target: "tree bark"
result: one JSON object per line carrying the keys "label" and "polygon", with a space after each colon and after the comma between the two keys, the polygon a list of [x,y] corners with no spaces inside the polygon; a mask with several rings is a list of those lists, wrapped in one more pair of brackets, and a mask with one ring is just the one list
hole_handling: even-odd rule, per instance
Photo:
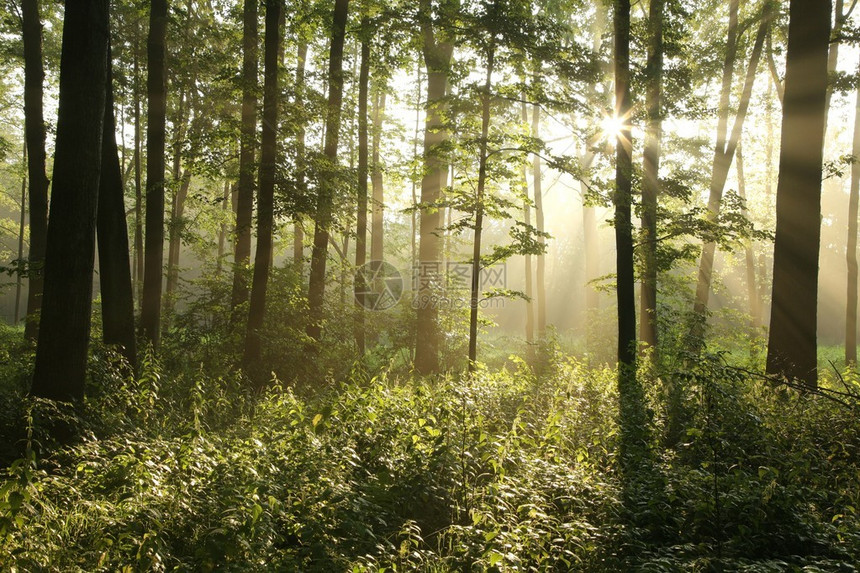
{"label": "tree bark", "polygon": [[116,141],[116,130],[113,100],[112,64],[109,57],[105,95],[100,183],[98,194],[97,221],[97,238],[100,270],[99,274],[102,304],[103,340],[106,344],[118,345],[132,370],[136,367],[136,346],[134,316],[134,300],[129,261],[128,233],[125,210],[124,189]]}
{"label": "tree bark", "polygon": [[35,341],[38,335],[39,313],[41,308],[43,287],[43,270],[46,246],[48,215],[48,195],[49,181],[46,175],[46,153],[45,149],[46,131],[43,114],[43,92],[44,72],[42,50],[42,25],[40,20],[38,0],[22,0],[21,4],[25,70],[24,100],[25,138],[28,152],[27,163],[29,186],[29,204],[30,238],[28,261],[29,272],[28,283],[27,317],[25,327],[25,339]]}
{"label": "tree bark", "polygon": [[136,24],[135,32],[134,59],[133,67],[134,71],[134,150],[135,176],[135,203],[134,208],[135,216],[134,247],[135,275],[134,280],[138,303],[142,303],[144,267],[143,222],[143,201],[141,159],[141,104],[139,78],[139,25]]}
{"label": "tree bark", "polygon": [[[525,270],[526,319],[525,327],[526,349],[527,362],[533,366],[536,360],[535,345],[535,316],[533,300],[534,293],[532,255],[526,253],[524,262]],[[523,190],[523,210],[524,222],[526,226],[531,226],[531,208],[529,195],[528,174],[527,164],[523,163],[521,169],[521,174]],[[521,105],[521,122],[526,130],[528,125],[528,114],[525,93]]]}
{"label": "tree bark", "polygon": [[[296,187],[299,194],[304,198],[307,194],[304,171],[305,167],[305,131],[304,122],[301,120],[296,137]],[[305,69],[308,46],[306,41],[300,39],[297,50],[296,89],[297,104],[302,105],[304,101],[305,77]],[[293,257],[295,266],[299,275],[303,275],[304,251],[304,231],[300,214],[296,215],[294,223],[293,248]]]}
{"label": "tree bark", "polygon": [[102,141],[108,60],[109,22],[107,0],[67,2],[65,7],[62,48],[56,148],[54,166],[54,186],[47,240],[44,291],[32,389],[32,394],[45,398],[64,401],[81,401],[84,394],[91,315],[96,218],[102,153]]}
{"label": "tree bark", "polygon": [[[368,174],[368,95],[370,60],[371,55],[369,33],[370,33],[369,22],[366,16],[361,20],[361,54],[358,93],[358,154],[357,177],[357,213],[355,267],[360,271],[366,262],[367,246]],[[365,352],[365,334],[364,307],[365,301],[363,296],[366,286],[363,273],[359,272],[355,279],[356,322],[355,333],[356,343],[359,355],[363,356]]]}
{"label": "tree bark", "polygon": [[[477,369],[477,331],[482,264],[481,257],[484,206],[484,199],[487,176],[488,146],[492,76],[494,69],[495,41],[491,38],[488,49],[487,58],[486,77],[481,99],[482,118],[481,137],[479,147],[479,169],[476,193],[474,234],[470,298],[469,361],[468,369],[471,374]],[[535,180],[535,197],[539,195],[539,175]],[[538,262],[538,280],[540,280],[540,262]],[[539,109],[535,106],[533,112],[536,116]],[[497,3],[493,2],[492,8],[495,12]],[[539,174],[539,162],[536,168]]]}
{"label": "tree bark", "polygon": [[372,170],[371,174],[372,190],[372,220],[371,243],[371,260],[383,261],[384,245],[384,197],[382,165],[380,159],[380,149],[383,123],[386,101],[386,91],[387,87],[385,78],[381,78],[375,82],[376,95],[374,109],[372,137]]}
{"label": "tree bark", "polygon": [[[648,115],[643,158],[642,203],[642,260],[643,266],[640,293],[640,339],[644,349],[650,349],[656,353],[658,343],[657,322],[657,211],[660,186],[659,180],[662,128],[663,22],[664,0],[651,0],[648,25],[649,35],[648,60],[646,66],[646,107]],[[652,355],[652,360],[656,360],[656,355]]]}
{"label": "tree bark", "polygon": [[[19,266],[16,276],[16,290],[13,325],[17,325],[20,319],[20,301],[23,282],[23,276],[20,265],[22,264],[24,253],[24,236],[26,228],[26,221],[27,181],[28,183],[26,171],[22,177],[21,190],[20,210],[18,236],[18,244],[17,259]],[[25,141],[23,148],[22,162],[27,163],[27,146]]]}
{"label": "tree bark", "polygon": [[858,267],[857,252],[858,230],[858,199],[860,199],[860,164],[858,160],[860,156],[860,88],[858,88],[856,99],[852,154],[856,160],[852,163],[848,213],[848,231],[846,257],[848,274],[847,281],[846,327],[845,336],[845,357],[846,363],[857,364],[857,318],[858,296]]}
{"label": "tree bark", "polygon": [[309,310],[309,321],[306,332],[313,340],[318,341],[322,333],[323,312],[325,289],[325,279],[329,238],[329,230],[332,219],[332,205],[335,188],[335,175],[341,118],[344,79],[343,66],[343,55],[349,4],[349,0],[335,0],[332,28],[329,63],[329,89],[326,119],[324,146],[324,154],[328,163],[327,170],[321,181],[316,213],[308,296]]}
{"label": "tree bark", "polygon": [[273,252],[274,188],[277,163],[278,81],[280,34],[279,24],[283,0],[266,0],[264,47],[264,66],[265,70],[264,87],[263,117],[259,179],[257,226],[257,239],[243,362],[248,367],[256,364],[261,358],[262,349],[260,332],[264,324],[267,288]]}
{"label": "tree bark", "polygon": [[[547,325],[545,273],[546,263],[546,257],[544,253],[536,255],[536,281],[535,290],[537,306],[537,336],[539,341],[545,341]],[[533,188],[535,208],[536,229],[540,234],[545,230],[541,168],[541,160],[539,155],[534,154],[532,165]],[[532,108],[532,138],[540,138],[540,107],[536,103]],[[545,240],[543,236],[539,236],[537,241],[545,249]]]}
{"label": "tree bark", "polygon": [[166,62],[166,32],[168,13],[167,0],[152,0],[150,11],[150,27],[147,45],[148,61],[147,81],[148,97],[147,122],[147,164],[145,257],[144,280],[141,314],[141,329],[144,340],[156,348],[160,340],[160,319],[163,273],[165,160],[166,90],[167,85]]}
{"label": "tree bark", "polygon": [[216,277],[220,277],[222,271],[225,246],[227,231],[226,215],[229,208],[231,196],[231,186],[229,180],[225,180],[221,205],[222,215],[224,218],[219,228],[218,239],[218,246],[216,262]]}
{"label": "tree bark", "polygon": [[438,308],[433,300],[441,277],[442,265],[441,241],[438,233],[443,223],[438,203],[448,175],[448,167],[443,149],[449,135],[445,120],[444,100],[448,87],[448,74],[453,54],[453,45],[448,38],[441,37],[431,17],[431,0],[420,0],[419,11],[422,15],[422,49],[427,75],[427,97],[423,149],[424,171],[421,186],[421,207],[419,211],[419,236],[418,261],[416,270],[417,294],[415,302],[417,307],[416,340],[414,367],[419,374],[433,374],[439,372],[440,335],[438,321]]}
{"label": "tree bark", "polygon": [[817,387],[817,322],[818,266],[820,236],[821,194],[828,49],[830,34],[830,0],[791,0],[789,8],[789,31],[780,157],[774,253],[772,302],[767,361],[767,374],[799,380],[810,388]]}
{"label": "tree bark", "polygon": [[[718,129],[718,139],[712,166],[712,174],[708,206],[707,220],[714,225],[717,221],[720,213],[723,191],[742,132],[750,101],[760,59],[770,21],[770,11],[766,9],[759,26],[753,48],[737,113],[729,140],[725,141],[725,132]],[[693,348],[700,348],[703,342],[708,302],[712,280],[713,267],[716,245],[715,241],[709,241],[704,244],[699,266],[693,322],[690,334],[690,343]]]}
{"label": "tree bark", "polygon": [[243,10],[243,50],[241,128],[240,139],[240,163],[234,249],[234,269],[231,305],[233,312],[232,319],[235,324],[241,315],[236,309],[247,302],[249,290],[247,280],[251,248],[251,233],[254,197],[254,165],[255,161],[258,58],[258,0],[245,0]]}

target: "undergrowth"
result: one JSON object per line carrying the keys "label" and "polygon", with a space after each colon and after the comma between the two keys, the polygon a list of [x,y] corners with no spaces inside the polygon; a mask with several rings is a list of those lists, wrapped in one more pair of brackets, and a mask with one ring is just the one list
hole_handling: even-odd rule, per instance
{"label": "undergrowth", "polygon": [[[729,367],[717,356],[659,374],[645,374],[653,467],[641,473],[649,483],[627,496],[616,453],[620,436],[614,373],[555,355],[539,377],[518,358],[499,371],[481,369],[475,376],[414,379],[383,369],[370,376],[361,367],[331,386],[300,394],[275,379],[261,396],[245,390],[251,386],[238,371],[215,377],[194,361],[160,360],[146,353],[137,380],[131,379],[112,352],[95,349],[87,402],[79,412],[24,397],[25,368],[8,354],[2,364],[4,474],[0,492],[0,569],[14,571],[751,571],[852,571],[860,558],[858,463],[860,424],[855,407],[773,386]],[[52,443],[46,428],[58,418],[74,425],[79,441],[63,446]],[[839,383],[857,386],[856,377],[846,376]]]}

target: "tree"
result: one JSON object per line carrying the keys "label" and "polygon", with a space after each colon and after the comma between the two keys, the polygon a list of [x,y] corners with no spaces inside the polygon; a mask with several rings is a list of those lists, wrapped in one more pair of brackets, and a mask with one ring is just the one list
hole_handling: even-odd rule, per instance
{"label": "tree", "polygon": [[375,90],[372,137],[372,168],[371,172],[372,194],[372,215],[371,220],[372,224],[371,241],[371,260],[381,261],[383,259],[384,241],[383,217],[384,213],[384,195],[382,163],[380,159],[380,147],[385,110],[387,81],[384,76],[375,81]]}
{"label": "tree", "polygon": [[778,185],[774,253],[772,303],[767,358],[767,374],[799,380],[810,388],[817,387],[817,307],[823,149],[831,2],[827,0],[791,0],[789,7],[789,26]]}
{"label": "tree", "polygon": [[54,185],[46,248],[44,291],[32,389],[33,395],[54,400],[73,401],[83,399],[90,329],[96,219],[101,168],[103,128],[108,65],[109,20],[107,0],[67,2],[64,17],[56,148],[54,166]]}
{"label": "tree", "polygon": [[100,270],[99,274],[102,303],[103,339],[106,344],[117,344],[132,369],[136,364],[136,344],[134,324],[134,301],[129,260],[129,250],[122,175],[117,146],[114,112],[113,81],[111,69],[112,64],[109,58],[105,95],[100,183],[98,193],[97,230]]}
{"label": "tree", "polygon": [[251,245],[251,232],[254,196],[254,171],[255,155],[258,58],[257,54],[258,36],[258,15],[257,10],[258,0],[245,0],[243,11],[243,43],[242,94],[239,174],[234,251],[234,270],[231,303],[234,313],[232,318],[237,319],[236,308],[248,301],[248,289],[246,268],[250,259]]}
{"label": "tree", "polygon": [[40,20],[38,0],[22,0],[21,6],[25,69],[24,104],[29,191],[30,243],[28,259],[29,276],[28,283],[27,317],[25,328],[25,337],[34,342],[38,334],[38,314],[41,307],[43,284],[43,268],[47,238],[48,194],[49,181],[46,175],[46,153],[45,149],[46,131],[43,113],[43,93],[44,71],[42,49],[42,25]]}
{"label": "tree", "polygon": [[349,0],[335,0],[332,25],[329,64],[329,89],[325,123],[324,154],[327,162],[326,171],[322,176],[317,204],[308,294],[309,318],[307,333],[311,338],[318,341],[322,332],[323,311],[325,287],[325,276],[329,238],[329,229],[332,219],[332,204],[337,174],[337,154],[340,128],[344,78],[343,69],[343,54],[349,3]]}
{"label": "tree", "polygon": [[633,248],[631,211],[632,197],[632,150],[631,107],[629,56],[630,32],[630,0],[614,0],[614,24],[615,50],[614,54],[615,102],[615,115],[621,125],[616,137],[615,190],[613,200],[615,207],[616,267],[617,279],[616,290],[618,313],[618,361],[620,394],[624,394],[625,388],[635,384],[636,372],[636,329]]}
{"label": "tree", "polygon": [[[707,218],[708,222],[715,225],[718,221],[724,189],[736,150],[742,135],[744,123],[749,107],[758,67],[771,17],[771,8],[769,2],[764,7],[754,44],[737,113],[730,135],[726,138],[728,122],[728,101],[731,88],[732,72],[735,58],[727,56],[724,66],[723,85],[721,96],[717,140],[713,159]],[[699,268],[690,341],[692,347],[699,347],[703,341],[706,313],[711,286],[716,243],[714,240],[707,240],[703,247]],[[732,8],[734,12],[733,20],[736,27],[737,7],[733,1]],[[730,23],[730,42],[736,32],[732,32]]]}
{"label": "tree", "polygon": [[[537,306],[537,335],[540,342],[545,341],[547,324],[546,309],[546,281],[545,277],[546,271],[546,255],[542,253],[536,256],[536,277],[535,286]],[[533,154],[532,169],[536,227],[539,233],[543,233],[545,228],[544,219],[541,161],[539,154]],[[540,106],[535,104],[532,109],[532,138],[538,138],[540,134]],[[545,248],[545,239],[540,235],[538,239],[542,252]],[[539,82],[540,78],[536,76],[534,81]]]}
{"label": "tree", "polygon": [[150,26],[147,47],[148,68],[147,73],[147,163],[144,279],[140,326],[145,342],[157,346],[160,339],[160,319],[163,269],[165,163],[165,136],[167,91],[166,46],[166,32],[168,13],[167,0],[152,0],[150,10]]}
{"label": "tree", "polygon": [[439,356],[440,338],[437,306],[432,302],[435,283],[438,279],[438,267],[441,263],[441,241],[438,233],[442,226],[441,211],[438,204],[448,176],[448,165],[442,152],[449,135],[445,122],[445,96],[448,90],[448,75],[453,54],[453,43],[439,25],[445,14],[451,13],[459,6],[457,0],[448,0],[440,6],[441,13],[432,15],[430,0],[419,0],[419,16],[421,23],[422,51],[427,73],[427,92],[423,155],[424,171],[421,186],[418,259],[416,272],[418,276],[416,342],[414,365],[419,374],[431,374],[439,372]]}
{"label": "tree", "polygon": [[664,0],[651,0],[648,21],[648,55],[646,67],[646,100],[647,122],[643,163],[642,198],[642,277],[640,293],[640,341],[647,347],[656,351],[658,342],[657,325],[657,218],[662,119],[663,31]]}
{"label": "tree", "polygon": [[277,136],[278,114],[278,81],[280,34],[279,26],[282,0],[266,0],[264,47],[264,65],[265,69],[263,115],[257,210],[257,239],[252,286],[243,361],[246,367],[253,365],[261,356],[261,342],[260,333],[265,317],[266,295],[273,252],[274,188],[278,154]]}
{"label": "tree", "polygon": [[845,336],[845,357],[846,363],[857,363],[857,323],[858,277],[857,244],[858,234],[858,203],[860,199],[860,154],[860,87],[858,87],[856,99],[852,154],[854,158],[851,167],[851,176],[849,196],[848,221],[848,232],[846,256],[848,274],[847,281],[846,327]]}
{"label": "tree", "polygon": [[[369,33],[369,21],[367,16],[363,16],[360,24],[361,42],[361,53],[358,92],[358,146],[356,244],[355,265],[358,270],[366,263],[367,247],[368,174],[368,94],[371,51]],[[364,274],[360,273],[356,276],[355,287],[355,297],[357,306],[356,329],[356,343],[359,355],[363,355],[365,351],[365,329],[363,308],[364,302],[362,294],[366,287],[363,280]]]}

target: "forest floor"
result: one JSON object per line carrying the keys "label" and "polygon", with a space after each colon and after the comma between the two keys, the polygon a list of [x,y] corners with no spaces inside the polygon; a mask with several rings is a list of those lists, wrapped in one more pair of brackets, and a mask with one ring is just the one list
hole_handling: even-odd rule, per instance
{"label": "forest floor", "polygon": [[[21,391],[30,365],[18,357],[19,333],[6,331],[0,365],[0,462],[8,468],[0,484],[0,569],[12,571],[536,571],[853,571],[860,560],[860,521],[856,510],[860,493],[860,410],[853,401],[845,404],[761,382],[712,357],[670,375],[647,378],[649,426],[640,434],[648,452],[632,477],[620,471],[615,372],[556,355],[538,375],[519,359],[510,359],[506,368],[480,370],[476,375],[417,379],[385,370],[369,374],[359,370],[322,388],[289,388],[275,383],[259,396],[240,375],[188,368],[193,361],[145,358],[137,381],[127,377],[111,353],[94,348],[86,405],[77,413],[26,398]],[[61,447],[51,441],[46,428],[59,422],[74,428],[79,440]],[[856,376],[841,379],[856,388]]]}

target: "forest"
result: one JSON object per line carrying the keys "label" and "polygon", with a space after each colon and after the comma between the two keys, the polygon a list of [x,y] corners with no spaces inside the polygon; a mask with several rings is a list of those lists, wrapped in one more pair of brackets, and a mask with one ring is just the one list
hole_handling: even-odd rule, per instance
{"label": "forest", "polygon": [[852,0],[0,0],[0,571],[589,572],[857,572],[860,553],[860,374],[858,367],[858,209],[860,205],[860,10]]}

